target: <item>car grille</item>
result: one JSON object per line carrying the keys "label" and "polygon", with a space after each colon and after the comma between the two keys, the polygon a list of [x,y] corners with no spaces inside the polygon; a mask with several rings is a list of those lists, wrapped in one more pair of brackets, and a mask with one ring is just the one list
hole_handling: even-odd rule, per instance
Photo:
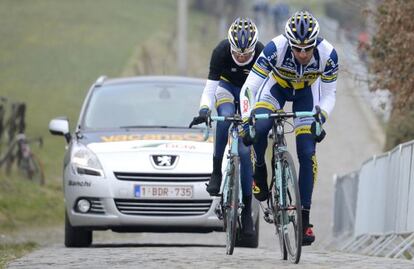
{"label": "car grille", "polygon": [[103,207],[102,202],[99,198],[92,198],[90,199],[91,203],[91,208],[89,212],[87,213],[101,214],[105,214],[105,211]]}
{"label": "car grille", "polygon": [[212,200],[165,200],[121,199],[115,199],[115,204],[119,211],[123,214],[132,215],[155,216],[189,216],[202,215],[207,213],[212,203]]}
{"label": "car grille", "polygon": [[211,175],[212,174],[167,174],[145,173],[130,173],[118,172],[114,172],[115,177],[119,180],[132,181],[143,181],[150,182],[154,181],[161,182],[201,182],[208,181]]}

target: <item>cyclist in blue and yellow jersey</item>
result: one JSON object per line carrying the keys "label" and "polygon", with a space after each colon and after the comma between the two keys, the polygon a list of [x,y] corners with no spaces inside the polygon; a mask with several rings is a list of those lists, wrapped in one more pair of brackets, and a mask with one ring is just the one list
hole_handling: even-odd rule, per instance
{"label": "cyclist in blue and yellow jersey", "polygon": [[[338,69],[338,58],[335,48],[327,41],[319,37],[319,25],[317,21],[308,11],[297,12],[287,21],[284,34],[275,37],[267,44],[256,61],[245,83],[242,88],[240,98],[243,118],[247,119],[251,113],[269,113],[282,109],[287,101],[292,101],[293,111],[316,111],[316,106],[321,107],[320,124],[312,117],[294,119],[297,152],[299,163],[299,184],[302,207],[302,215],[304,232],[303,245],[310,245],[315,239],[309,219],[313,189],[317,174],[317,163],[315,155],[316,142],[320,142],[325,137],[325,132],[320,133],[321,124],[325,123],[335,104],[336,84]],[[262,201],[266,200],[269,192],[267,182],[267,173],[264,156],[267,145],[267,135],[272,126],[272,120],[258,120],[256,124],[256,136],[252,139],[248,134],[243,141],[248,145],[253,143],[256,156],[253,193],[258,200]]]}
{"label": "cyclist in blue and yellow jersey", "polygon": [[[193,119],[190,126],[202,123],[206,121],[209,113],[215,104],[219,116],[233,116],[239,107],[239,102],[240,90],[248,75],[254,63],[264,46],[258,39],[258,31],[256,26],[250,18],[238,18],[231,25],[228,31],[228,37],[219,43],[213,51],[210,62],[210,67],[207,81],[201,98],[199,115]],[[250,148],[243,145],[243,143],[239,143],[239,152],[241,163],[241,176],[243,199],[244,206],[241,217],[242,223],[242,232],[246,235],[253,235],[254,231],[251,210],[253,171],[250,155]],[[208,185],[207,190],[211,196],[215,196],[219,195],[222,178],[222,163],[224,152],[228,139],[229,122],[217,122],[214,153],[213,160],[213,171]]]}

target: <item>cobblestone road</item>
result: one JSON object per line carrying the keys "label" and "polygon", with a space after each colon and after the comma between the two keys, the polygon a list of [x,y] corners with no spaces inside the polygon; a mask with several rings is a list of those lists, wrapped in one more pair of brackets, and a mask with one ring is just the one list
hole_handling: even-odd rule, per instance
{"label": "cobblestone road", "polygon": [[[39,250],[10,264],[9,268],[45,269],[50,268],[177,268],[298,268],[298,265],[291,264],[287,261],[282,261],[278,251],[276,238],[271,236],[271,225],[263,223],[260,249],[236,248],[232,256],[225,255],[224,233],[216,233],[199,235],[177,234],[144,234],[140,235],[116,234],[116,240],[111,233],[97,233],[99,238],[93,247],[81,249],[68,249],[61,244],[55,244]],[[319,269],[323,268],[352,269],[357,268],[362,269],[375,268],[379,269],[400,268],[414,268],[414,263],[402,260],[396,260],[338,253],[316,248],[305,248],[300,263],[300,268]]]}

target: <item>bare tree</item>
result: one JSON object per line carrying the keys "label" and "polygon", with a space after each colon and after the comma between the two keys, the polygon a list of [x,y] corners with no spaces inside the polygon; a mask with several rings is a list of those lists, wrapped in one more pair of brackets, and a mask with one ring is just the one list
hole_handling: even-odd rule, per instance
{"label": "bare tree", "polygon": [[414,52],[414,21],[412,16],[414,13],[414,1],[390,0],[383,2],[378,8],[376,15],[377,28],[377,32],[372,41],[371,52],[372,60],[370,68],[375,75],[375,88],[388,88],[393,95],[393,108],[387,128],[387,134],[386,149],[389,149],[400,143],[414,139],[414,74],[413,76],[414,64],[413,58]]}

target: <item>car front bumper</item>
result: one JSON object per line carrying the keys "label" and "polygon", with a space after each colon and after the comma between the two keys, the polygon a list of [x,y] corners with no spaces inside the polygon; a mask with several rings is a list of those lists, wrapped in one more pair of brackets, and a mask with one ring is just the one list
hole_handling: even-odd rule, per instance
{"label": "car front bumper", "polygon": [[[206,181],[194,182],[146,182],[118,180],[115,176],[109,177],[99,177],[84,175],[80,176],[73,173],[70,168],[66,166],[64,180],[64,189],[66,212],[72,226],[79,227],[87,227],[98,230],[105,229],[111,229],[115,231],[164,232],[206,232],[216,230],[222,230],[223,224],[214,213],[220,201],[220,197],[210,197],[205,190]],[[145,199],[134,197],[134,189],[136,185],[183,186],[192,186],[193,192],[192,198],[186,199],[157,198]],[[86,213],[81,213],[76,206],[79,199],[85,199],[91,202],[91,209]]]}

